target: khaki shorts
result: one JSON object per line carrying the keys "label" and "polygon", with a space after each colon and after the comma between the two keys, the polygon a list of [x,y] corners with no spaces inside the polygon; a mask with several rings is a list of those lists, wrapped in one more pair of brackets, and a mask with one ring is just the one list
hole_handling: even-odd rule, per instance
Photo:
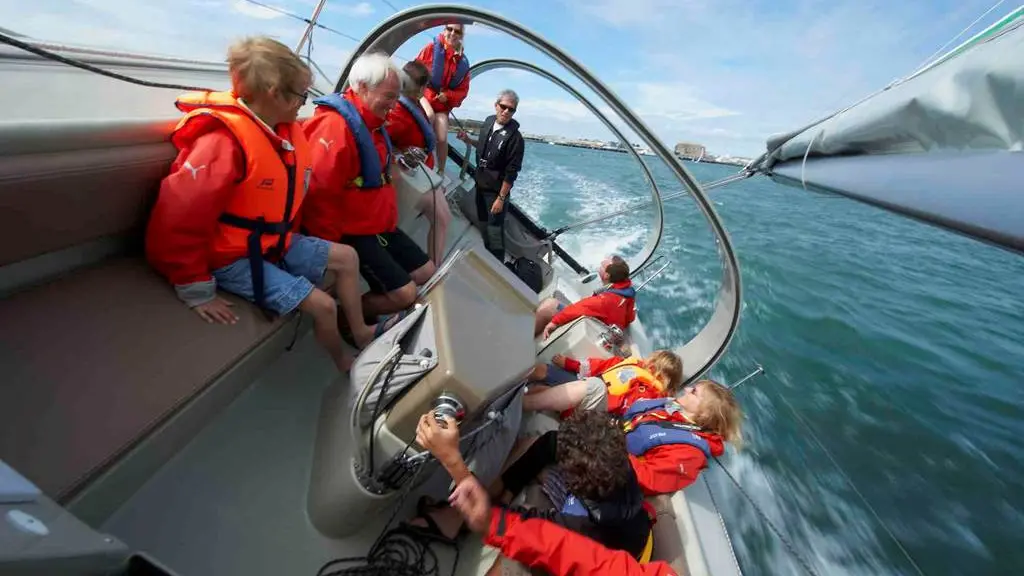
{"label": "khaki shorts", "polygon": [[584,380],[587,386],[585,395],[581,401],[579,408],[586,410],[594,410],[607,411],[608,406],[607,399],[607,388],[604,381],[598,377],[589,377]]}

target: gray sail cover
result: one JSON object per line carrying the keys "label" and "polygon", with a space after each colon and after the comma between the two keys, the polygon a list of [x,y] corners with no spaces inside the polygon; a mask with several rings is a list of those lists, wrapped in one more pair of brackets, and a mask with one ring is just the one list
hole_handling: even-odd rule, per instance
{"label": "gray sail cover", "polygon": [[964,233],[1024,253],[1024,8],[1018,8],[1014,13],[926,69],[833,116],[786,135],[772,137],[767,144],[768,152],[751,165],[779,182],[838,193]]}

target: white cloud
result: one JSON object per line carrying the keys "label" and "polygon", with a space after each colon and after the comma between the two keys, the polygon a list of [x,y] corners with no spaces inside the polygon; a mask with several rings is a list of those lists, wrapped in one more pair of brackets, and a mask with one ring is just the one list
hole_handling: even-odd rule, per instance
{"label": "white cloud", "polygon": [[684,122],[695,120],[720,118],[739,115],[741,113],[708,102],[694,95],[690,86],[680,82],[659,83],[651,82],[634,83],[636,109],[644,116],[658,116],[674,122]]}
{"label": "white cloud", "polygon": [[284,14],[267,7],[256,5],[243,0],[235,0],[232,6],[232,10],[249,17],[265,20],[271,20],[284,17]]}
{"label": "white cloud", "polygon": [[373,14],[375,11],[374,7],[368,2],[361,2],[354,4],[343,4],[327,3],[327,9],[345,16],[358,17],[365,17]]}

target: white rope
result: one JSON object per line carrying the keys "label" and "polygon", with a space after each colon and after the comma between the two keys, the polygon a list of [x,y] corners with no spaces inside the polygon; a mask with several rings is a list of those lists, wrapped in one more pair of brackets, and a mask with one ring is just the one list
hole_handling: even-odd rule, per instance
{"label": "white rope", "polygon": [[808,144],[804,154],[801,166],[801,183],[804,190],[807,191],[805,175],[806,162],[810,151],[816,139],[823,134],[824,130],[819,130],[811,140]]}
{"label": "white rope", "polygon": [[935,58],[967,32],[971,29],[986,16],[1006,1],[1004,0],[1000,0],[992,6],[971,23],[922,62],[916,69],[915,74],[919,72]]}

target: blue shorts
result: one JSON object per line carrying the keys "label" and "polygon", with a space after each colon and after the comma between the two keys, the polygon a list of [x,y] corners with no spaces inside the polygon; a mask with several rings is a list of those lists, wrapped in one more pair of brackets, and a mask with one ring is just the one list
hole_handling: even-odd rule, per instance
{"label": "blue shorts", "polygon": [[[263,262],[264,274],[264,303],[266,308],[279,315],[284,315],[296,309],[299,305],[323,280],[327,266],[330,243],[322,239],[296,234],[292,236],[291,245],[282,260],[277,263]],[[250,301],[254,301],[251,271],[248,259],[244,258],[212,272],[219,288],[243,297]]]}
{"label": "blue shorts", "polygon": [[560,312],[564,310],[567,306],[565,303],[559,302],[556,307],[556,312]]}

